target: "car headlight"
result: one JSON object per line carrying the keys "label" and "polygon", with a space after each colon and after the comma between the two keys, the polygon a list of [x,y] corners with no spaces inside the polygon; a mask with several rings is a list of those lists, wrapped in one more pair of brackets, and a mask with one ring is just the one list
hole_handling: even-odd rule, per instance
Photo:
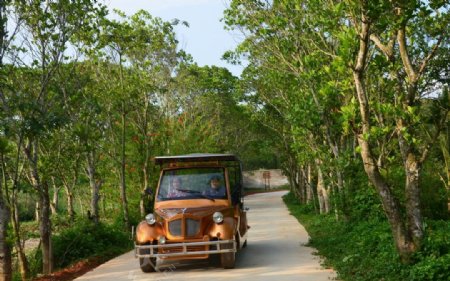
{"label": "car headlight", "polygon": [[152,225],[156,223],[156,218],[153,213],[150,213],[146,215],[145,218],[146,222],[150,225]]}
{"label": "car headlight", "polygon": [[215,223],[219,223],[223,222],[223,220],[224,218],[222,213],[220,212],[215,212],[213,215],[213,220]]}

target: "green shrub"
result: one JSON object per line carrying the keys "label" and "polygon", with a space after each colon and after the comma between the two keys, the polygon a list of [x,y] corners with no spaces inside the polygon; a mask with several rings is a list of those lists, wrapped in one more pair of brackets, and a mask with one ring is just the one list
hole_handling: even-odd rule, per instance
{"label": "green shrub", "polygon": [[346,209],[350,209],[348,212],[349,216],[352,221],[365,220],[368,218],[374,219],[375,218],[379,219],[383,219],[384,215],[381,202],[375,189],[367,186],[366,188],[359,188],[355,189],[352,193],[347,196],[347,204],[352,207]]}
{"label": "green shrub", "polygon": [[410,273],[408,280],[427,281],[427,280],[432,281],[441,280],[443,281],[450,280],[450,254],[446,254],[446,255],[438,257],[432,257],[434,256],[427,257],[422,260],[412,267]]}
{"label": "green shrub", "polygon": [[420,252],[416,254],[417,263],[411,268],[409,279],[412,280],[450,280],[450,222],[441,220],[442,221],[427,221],[426,235]]}
{"label": "green shrub", "polygon": [[53,237],[53,242],[54,256],[57,257],[55,267],[60,268],[64,267],[76,261],[94,256],[98,256],[111,257],[132,248],[132,242],[130,239],[130,234],[122,229],[113,226],[100,223],[96,226],[92,221],[85,219],[78,221],[71,227],[61,231],[59,234]]}

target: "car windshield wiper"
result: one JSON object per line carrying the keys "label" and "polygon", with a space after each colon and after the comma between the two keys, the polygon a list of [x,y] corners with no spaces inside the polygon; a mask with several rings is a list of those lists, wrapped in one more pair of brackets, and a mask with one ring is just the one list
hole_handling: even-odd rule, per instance
{"label": "car windshield wiper", "polygon": [[215,199],[200,192],[201,191],[186,189],[177,189],[175,190],[187,193],[199,195],[203,198],[205,198],[210,200],[215,201]]}

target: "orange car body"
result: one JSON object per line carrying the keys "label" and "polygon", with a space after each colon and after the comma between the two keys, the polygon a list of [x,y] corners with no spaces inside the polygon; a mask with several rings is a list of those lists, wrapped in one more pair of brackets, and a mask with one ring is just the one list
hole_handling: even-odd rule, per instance
{"label": "orange car body", "polygon": [[[141,267],[145,272],[153,271],[149,265],[145,271],[142,267],[145,258],[154,259],[156,264],[156,258],[167,260],[190,259],[206,259],[212,254],[218,254],[222,256],[224,268],[234,267],[234,255],[236,251],[246,245],[248,229],[246,211],[243,199],[241,165],[239,159],[233,155],[225,154],[192,154],[180,156],[160,157],[155,158],[156,163],[161,165],[161,172],[155,198],[154,213],[149,215],[147,220],[140,222],[136,229],[135,246],[136,257],[141,258]],[[208,178],[215,178],[222,183],[220,188],[215,187],[222,192],[209,192],[209,183]],[[175,181],[183,182],[183,189],[178,182],[175,198],[170,197],[174,189]]]}

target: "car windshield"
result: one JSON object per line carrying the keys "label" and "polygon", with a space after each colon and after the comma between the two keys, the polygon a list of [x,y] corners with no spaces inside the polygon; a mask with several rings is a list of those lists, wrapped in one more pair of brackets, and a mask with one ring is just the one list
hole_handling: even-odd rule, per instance
{"label": "car windshield", "polygon": [[163,172],[157,197],[157,201],[188,199],[194,199],[205,198],[213,201],[216,199],[226,199],[227,195],[224,177],[224,168],[183,168],[179,169],[167,170]]}

